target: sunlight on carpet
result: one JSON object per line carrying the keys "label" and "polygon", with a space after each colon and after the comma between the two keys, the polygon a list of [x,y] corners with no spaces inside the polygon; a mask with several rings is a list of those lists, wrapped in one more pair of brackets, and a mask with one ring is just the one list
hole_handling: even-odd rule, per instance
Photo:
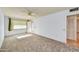
{"label": "sunlight on carpet", "polygon": [[32,36],[32,34],[25,34],[27,35],[23,35],[16,37],[19,39]]}

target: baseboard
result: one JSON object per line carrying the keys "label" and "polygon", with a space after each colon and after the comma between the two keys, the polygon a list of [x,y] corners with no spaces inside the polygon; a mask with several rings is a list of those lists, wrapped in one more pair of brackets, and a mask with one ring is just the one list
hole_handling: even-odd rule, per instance
{"label": "baseboard", "polygon": [[28,32],[24,32],[22,33],[18,33],[9,35],[5,35],[5,37],[14,36],[12,35],[23,34]]}
{"label": "baseboard", "polygon": [[53,38],[48,37],[40,34],[35,33],[31,33],[42,37],[53,40],[63,43],[67,44],[65,43],[67,42],[62,42],[57,40]]}
{"label": "baseboard", "polygon": [[52,38],[46,37],[46,36],[35,33],[31,33],[36,35],[39,36],[43,37],[49,39],[50,39]]}
{"label": "baseboard", "polygon": [[4,40],[3,38],[0,42],[0,48],[1,48]]}

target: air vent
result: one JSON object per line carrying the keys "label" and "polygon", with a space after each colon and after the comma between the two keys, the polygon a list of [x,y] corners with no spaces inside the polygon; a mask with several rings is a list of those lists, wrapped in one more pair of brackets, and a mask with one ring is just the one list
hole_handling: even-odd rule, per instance
{"label": "air vent", "polygon": [[78,11],[79,9],[79,8],[75,8],[68,10],[71,12]]}

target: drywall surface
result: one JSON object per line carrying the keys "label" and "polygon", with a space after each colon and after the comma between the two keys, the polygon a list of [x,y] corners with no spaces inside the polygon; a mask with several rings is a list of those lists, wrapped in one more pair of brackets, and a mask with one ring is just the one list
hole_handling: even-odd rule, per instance
{"label": "drywall surface", "polygon": [[66,32],[67,31],[66,24],[66,17],[69,15],[71,15],[79,13],[79,11],[77,12],[69,12],[69,10],[64,10],[66,11],[63,11],[52,14],[42,17],[40,17],[40,18],[35,20],[34,22],[33,20],[32,29],[33,33],[44,36],[49,38],[54,39],[61,42],[66,42],[66,37],[67,39]]}
{"label": "drywall surface", "polygon": [[8,30],[8,21],[9,21],[7,16],[5,16],[4,19],[5,19],[4,22],[4,28],[5,28],[4,32],[5,36],[17,34],[21,33],[25,33],[26,31],[26,29],[20,29],[9,31]]}
{"label": "drywall surface", "polygon": [[0,8],[0,48],[1,48],[4,38],[4,15],[2,11],[1,10]]}

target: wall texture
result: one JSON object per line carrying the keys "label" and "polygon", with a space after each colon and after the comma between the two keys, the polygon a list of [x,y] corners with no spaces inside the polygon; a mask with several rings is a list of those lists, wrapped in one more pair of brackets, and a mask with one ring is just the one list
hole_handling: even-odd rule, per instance
{"label": "wall texture", "polygon": [[1,10],[0,8],[0,49],[4,39],[4,15],[2,11]]}
{"label": "wall texture", "polygon": [[61,42],[66,42],[67,35],[66,37],[67,33],[65,32],[67,31],[66,24],[66,18],[68,15],[79,14],[79,10],[78,12],[69,12],[69,10],[64,10],[66,11],[63,11],[52,14],[42,17],[41,17],[33,22],[32,27],[32,29],[33,33],[37,33],[36,34],[44,36],[50,38],[54,39]]}

